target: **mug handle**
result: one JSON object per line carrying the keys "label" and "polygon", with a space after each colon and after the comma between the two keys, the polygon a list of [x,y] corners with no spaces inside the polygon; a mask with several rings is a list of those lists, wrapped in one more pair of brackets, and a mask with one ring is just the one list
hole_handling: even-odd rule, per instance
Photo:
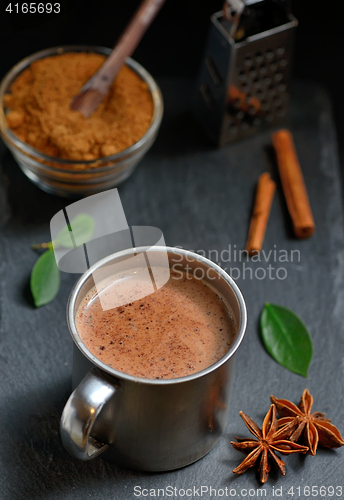
{"label": "mug handle", "polygon": [[68,400],[65,406],[61,417],[60,426],[60,433],[63,445],[67,451],[72,457],[86,461],[94,458],[108,449],[109,445],[101,443],[92,437],[92,430],[96,420],[104,405],[115,393],[117,389],[101,371],[96,368],[92,368],[71,395]]}

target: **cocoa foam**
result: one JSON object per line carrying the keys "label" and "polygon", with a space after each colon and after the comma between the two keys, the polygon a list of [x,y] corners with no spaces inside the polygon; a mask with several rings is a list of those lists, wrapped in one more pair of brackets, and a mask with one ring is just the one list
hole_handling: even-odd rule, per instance
{"label": "cocoa foam", "polygon": [[[136,287],[117,276],[113,276],[90,290],[79,306],[76,316],[76,325],[79,335],[90,352],[107,365],[125,373],[138,377],[154,379],[162,379],[183,377],[202,370],[218,361],[229,349],[236,337],[236,327],[233,315],[220,296],[204,281],[183,273],[171,271],[171,277],[163,287],[146,297],[135,300],[137,289],[142,293],[146,283],[137,283]],[[113,299],[113,295],[129,298],[127,304],[113,309],[103,310],[98,295],[102,293],[102,302]]]}

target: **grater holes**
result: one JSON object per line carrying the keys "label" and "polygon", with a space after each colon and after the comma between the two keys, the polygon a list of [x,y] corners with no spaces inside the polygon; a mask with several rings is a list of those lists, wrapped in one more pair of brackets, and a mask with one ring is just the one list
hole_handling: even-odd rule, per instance
{"label": "grater holes", "polygon": [[281,47],[283,46],[279,47],[278,47],[276,51],[276,54],[279,56],[283,56],[285,53],[285,47]]}
{"label": "grater holes", "polygon": [[206,103],[210,109],[214,109],[215,105],[215,102],[211,91],[208,85],[204,83],[204,84],[201,85],[200,90],[203,97]]}
{"label": "grater holes", "polygon": [[239,75],[239,79],[243,82],[245,82],[247,78],[246,72],[244,70],[240,70]]}
{"label": "grater holes", "polygon": [[266,98],[263,98],[261,101],[261,108],[263,111],[267,111],[269,108],[269,104]]}
{"label": "grater holes", "polygon": [[260,128],[263,124],[270,125],[286,115],[286,103],[283,95],[287,89],[285,79],[285,69],[289,63],[286,50],[281,46],[276,49],[270,47],[244,54],[237,62],[237,69],[236,78],[238,90],[241,92],[241,96],[237,100],[233,100],[228,111],[232,121],[226,125],[228,133],[233,140],[240,136],[246,136],[252,128]]}
{"label": "grater holes", "polygon": [[253,62],[252,56],[249,52],[248,54],[246,54],[244,61],[245,65],[249,67],[252,66]]}
{"label": "grater holes", "polygon": [[272,49],[267,49],[265,53],[265,56],[266,60],[270,62],[274,57],[274,53]]}
{"label": "grater holes", "polygon": [[287,102],[284,95],[287,90],[286,78],[290,62],[286,48],[282,46],[276,47],[265,47],[260,50],[252,50],[247,54],[243,54],[237,61],[237,69],[236,78],[238,89],[241,93],[241,97],[237,101],[232,102],[228,112],[231,116],[231,122],[226,125],[228,135],[232,136],[232,141],[238,137],[247,136],[251,130],[260,128],[264,125],[269,126],[285,117],[287,113]]}
{"label": "grater holes", "polygon": [[276,93],[276,89],[274,85],[270,84],[267,89],[267,94],[271,97],[275,96]]}
{"label": "grater holes", "polygon": [[223,82],[223,80],[217,67],[212,57],[208,56],[205,60],[205,63],[209,73],[215,85],[216,86],[220,86]]}
{"label": "grater holes", "polygon": [[257,51],[255,54],[255,61],[257,64],[261,64],[262,63],[264,59],[263,55],[261,51]]}

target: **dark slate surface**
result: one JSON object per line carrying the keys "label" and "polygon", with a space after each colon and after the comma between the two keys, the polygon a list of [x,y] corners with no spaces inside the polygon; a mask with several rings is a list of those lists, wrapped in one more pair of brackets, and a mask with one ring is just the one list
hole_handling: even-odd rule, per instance
{"label": "dark slate surface", "polygon": [[[344,412],[343,399],[344,343],[343,224],[336,141],[328,98],[322,90],[310,84],[300,83],[294,89],[291,126],[304,173],[317,226],[317,233],[308,241],[298,241],[293,238],[280,187],[276,195],[264,245],[264,250],[286,250],[290,261],[292,250],[300,250],[300,261],[294,252],[294,262],[274,262],[273,254],[268,262],[245,264],[255,272],[257,268],[282,267],[287,270],[287,279],[249,279],[249,271],[242,278],[243,263],[219,261],[225,267],[239,268],[241,276],[237,281],[246,299],[249,319],[246,337],[238,353],[232,392],[230,415],[226,432],[215,449],[199,462],[178,471],[160,474],[146,474],[120,469],[98,458],[89,463],[82,463],[69,457],[61,446],[58,430],[60,414],[71,389],[72,342],[66,327],[65,312],[67,298],[75,277],[64,274],[60,293],[54,302],[38,310],[34,309],[28,286],[30,271],[38,255],[29,248],[34,243],[49,240],[49,219],[68,202],[41,192],[25,178],[5,148],[1,151],[0,180],[0,366],[1,373],[0,499],[134,499],[134,485],[144,488],[191,488],[202,485],[231,490],[238,498],[246,493],[241,489],[258,487],[254,471],[236,477],[231,471],[245,457],[230,446],[230,439],[249,434],[237,413],[242,409],[260,423],[269,406],[269,394],[298,401],[304,388],[308,387],[315,399],[315,410],[325,411],[344,433]],[[211,258],[229,247],[242,249],[245,243],[255,183],[259,174],[269,168],[276,177],[276,171],[268,149],[269,133],[218,151],[213,149],[200,134],[189,113],[190,85],[186,81],[162,82],[166,108],[162,130],[155,145],[133,176],[119,189],[129,225],[154,225],[162,229],[168,244],[196,250],[213,251]],[[307,380],[286,370],[275,363],[264,350],[258,333],[258,318],[263,304],[268,301],[290,307],[302,318],[310,330],[314,344],[314,356]],[[287,474],[285,478],[272,474],[268,483],[261,488],[270,499],[275,488],[282,488],[283,498],[293,498],[286,493],[293,485],[295,498],[305,498],[303,486],[341,486],[343,482],[344,450],[320,450],[316,457],[287,457]],[[203,498],[211,498],[210,493],[203,492]]]}

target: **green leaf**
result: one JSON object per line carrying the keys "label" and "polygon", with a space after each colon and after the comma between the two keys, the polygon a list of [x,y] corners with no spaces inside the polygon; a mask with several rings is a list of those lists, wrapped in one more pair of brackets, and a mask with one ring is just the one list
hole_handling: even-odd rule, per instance
{"label": "green leaf", "polygon": [[35,306],[39,307],[52,301],[58,293],[60,285],[60,272],[56,264],[55,258],[53,250],[49,249],[42,254],[36,262],[32,270],[30,284],[31,290],[34,300]]}
{"label": "green leaf", "polygon": [[291,371],[300,375],[307,377],[308,368],[311,361],[313,350],[311,338],[303,322],[290,310],[284,307],[266,303],[262,312],[260,320],[261,332],[264,344],[270,355],[280,364]]}
{"label": "green leaf", "polygon": [[73,240],[74,238],[75,245],[79,246],[90,241],[94,230],[94,219],[90,216],[86,214],[78,214],[70,223],[70,228],[66,225],[59,233],[55,241],[58,244],[66,248],[74,248]]}

